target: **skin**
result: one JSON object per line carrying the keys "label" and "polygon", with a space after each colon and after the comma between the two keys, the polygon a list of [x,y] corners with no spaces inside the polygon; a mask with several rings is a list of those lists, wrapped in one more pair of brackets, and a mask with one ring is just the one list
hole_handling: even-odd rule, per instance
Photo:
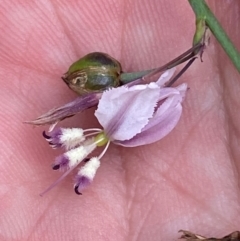
{"label": "skin", "polygon": [[[54,107],[62,105],[74,99],[76,95],[68,89],[60,78],[67,70],[71,63],[87,53],[97,51],[107,52],[121,62],[125,71],[136,71],[160,66],[190,48],[194,29],[194,15],[187,1],[172,0],[94,1],[69,1],[65,0],[51,1],[12,1],[2,0],[0,4],[0,16],[1,42],[0,46],[1,114],[0,139],[1,145],[0,180],[0,240],[105,240],[136,240],[140,241],[177,240],[179,229],[189,230],[203,235],[220,237],[240,228],[239,157],[240,120],[239,107],[240,80],[239,75],[213,37],[203,56],[203,64],[198,59],[179,81],[188,83],[190,89],[187,94],[181,119],[176,128],[165,138],[151,145],[134,148],[126,148],[112,145],[102,159],[100,168],[91,186],[80,197],[73,192],[73,179],[75,172],[70,175],[59,185],[43,197],[38,194],[60,176],[59,172],[51,170],[51,165],[55,157],[63,152],[51,149],[41,136],[41,132],[49,127],[34,128],[21,122],[33,119]],[[210,6],[235,44],[240,49],[239,13],[240,9],[240,2],[236,0],[223,1],[211,0]],[[61,123],[64,127],[99,127],[93,116],[94,110],[89,110]]]}

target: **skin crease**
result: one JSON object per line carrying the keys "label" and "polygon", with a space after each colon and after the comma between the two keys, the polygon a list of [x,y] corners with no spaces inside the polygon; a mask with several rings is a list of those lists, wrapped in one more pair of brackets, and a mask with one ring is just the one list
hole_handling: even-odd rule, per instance
{"label": "skin crease", "polygon": [[[121,62],[125,71],[136,71],[160,66],[190,48],[194,29],[194,14],[186,0],[144,0],[122,1],[113,0],[87,1],[82,0],[32,1],[25,0],[15,1],[2,0],[0,4],[0,16],[1,42],[0,46],[1,114],[0,139],[1,145],[0,180],[0,240],[113,240],[118,241],[175,240],[179,237],[178,230],[185,229],[206,236],[220,237],[240,229],[239,160],[239,143],[240,127],[239,100],[240,82],[239,75],[213,36],[203,56],[203,64],[198,59],[178,82],[187,82],[190,88],[183,104],[183,114],[177,127],[165,138],[151,145],[133,148],[125,148],[112,145],[101,161],[101,166],[91,186],[80,197],[73,192],[73,178],[76,171],[70,175],[59,185],[43,197],[38,194],[59,177],[60,173],[50,169],[54,158],[62,152],[50,149],[40,133],[48,127],[34,128],[21,122],[33,119],[52,108],[67,103],[77,96],[68,89],[60,78],[67,70],[71,63],[87,53],[97,51],[107,52]],[[239,20],[240,2],[236,0],[221,1],[211,0],[210,6],[238,48],[240,35]],[[92,118],[94,110],[90,110],[60,123],[64,126],[91,128],[98,126],[97,121]]]}

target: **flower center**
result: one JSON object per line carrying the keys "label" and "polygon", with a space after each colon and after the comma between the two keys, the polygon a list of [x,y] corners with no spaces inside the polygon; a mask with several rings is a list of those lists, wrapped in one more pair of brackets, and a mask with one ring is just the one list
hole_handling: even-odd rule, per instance
{"label": "flower center", "polygon": [[105,132],[101,132],[95,136],[95,141],[93,141],[97,144],[96,145],[100,147],[100,146],[104,146],[105,145],[109,142],[109,138],[107,136]]}

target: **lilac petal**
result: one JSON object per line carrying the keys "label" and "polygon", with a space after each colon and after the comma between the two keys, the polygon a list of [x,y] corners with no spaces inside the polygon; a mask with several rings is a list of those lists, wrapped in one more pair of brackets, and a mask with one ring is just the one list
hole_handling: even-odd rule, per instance
{"label": "lilac petal", "polygon": [[176,69],[177,68],[172,68],[168,70],[163,73],[159,78],[156,83],[160,86],[162,86],[171,79]]}
{"label": "lilac petal", "polygon": [[177,103],[181,103],[183,99],[182,98],[182,97],[178,91],[178,94],[171,95],[167,98],[165,98],[165,99],[158,108],[154,116],[155,117],[160,116],[169,109],[176,107],[179,104]]}
{"label": "lilac petal", "polygon": [[142,128],[147,124],[149,120],[153,115],[159,96],[160,88],[154,83],[148,85],[134,86],[127,89],[125,86],[109,90],[104,92],[100,101],[99,102],[98,108],[95,113],[95,115],[100,123],[103,127],[108,137],[112,140],[118,140],[122,141],[131,139],[132,137],[141,132]]}
{"label": "lilac petal", "polygon": [[183,99],[184,99],[187,91],[188,87],[186,83],[182,83],[184,84],[181,84],[175,88],[180,92],[180,93]]}
{"label": "lilac petal", "polygon": [[64,119],[72,116],[87,109],[97,105],[98,102],[101,97],[101,93],[91,93],[77,98],[73,101],[62,106],[51,110],[34,120],[32,121],[27,121],[24,123],[35,125],[39,125],[52,124],[60,121]]}
{"label": "lilac petal", "polygon": [[171,132],[177,124],[180,118],[182,111],[181,98],[178,97],[181,95],[177,95],[167,99],[158,109],[154,116],[150,120],[148,124],[143,128],[142,132],[137,135],[130,140],[119,142],[120,141],[116,141],[113,143],[120,145],[130,147],[139,146],[153,143],[161,139]]}
{"label": "lilac petal", "polygon": [[[175,95],[179,95],[180,94],[178,90],[176,88],[168,87],[164,87],[166,88],[161,88],[160,91],[159,99],[158,100],[159,102],[166,99],[167,98]],[[180,99],[180,96],[179,97]]]}

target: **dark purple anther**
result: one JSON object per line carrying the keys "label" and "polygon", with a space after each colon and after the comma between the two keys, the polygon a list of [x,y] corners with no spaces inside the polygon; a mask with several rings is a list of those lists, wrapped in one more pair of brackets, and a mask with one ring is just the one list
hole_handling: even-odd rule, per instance
{"label": "dark purple anther", "polygon": [[52,168],[53,170],[57,170],[61,167],[60,166],[58,163],[57,165],[53,165]]}
{"label": "dark purple anther", "polygon": [[74,188],[75,193],[78,195],[82,195],[83,194],[79,192],[78,189],[79,186],[77,184]]}
{"label": "dark purple anther", "polygon": [[42,134],[45,139],[50,139],[51,137],[47,135],[45,131],[44,130]]}

